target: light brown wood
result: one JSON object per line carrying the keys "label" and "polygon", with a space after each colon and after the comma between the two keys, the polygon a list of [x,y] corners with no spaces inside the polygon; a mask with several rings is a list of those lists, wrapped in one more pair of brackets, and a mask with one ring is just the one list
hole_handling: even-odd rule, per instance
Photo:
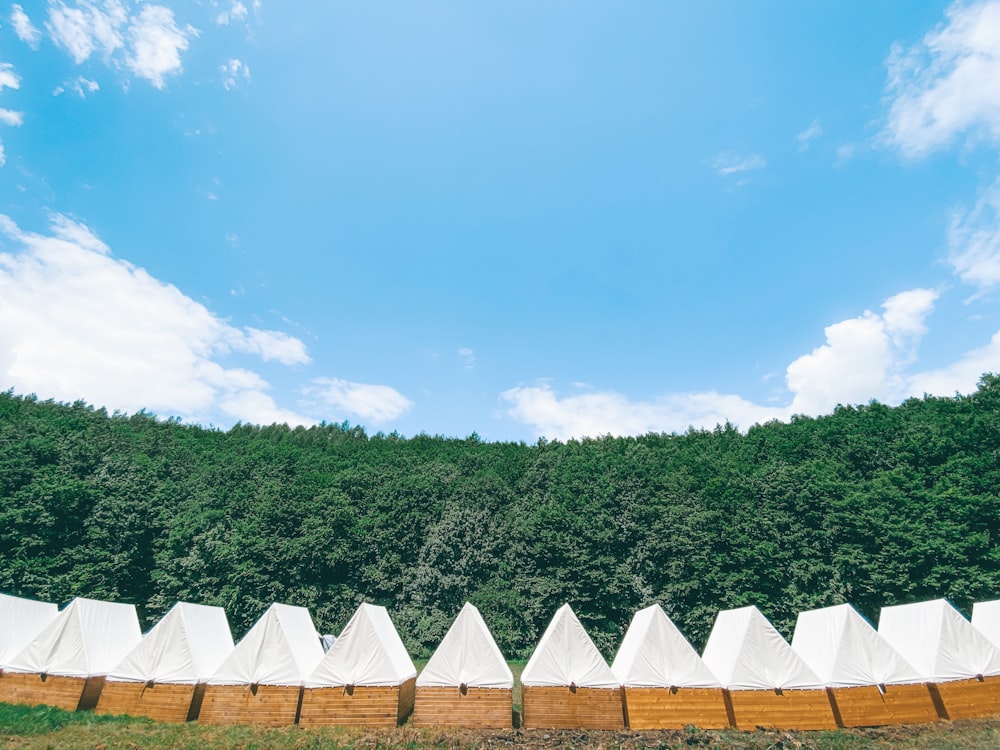
{"label": "light brown wood", "polygon": [[303,693],[302,706],[299,723],[303,727],[326,726],[356,726],[393,727],[403,723],[413,710],[415,697],[415,678],[411,678],[398,686],[337,686],[318,688],[306,688]]}
{"label": "light brown wood", "polygon": [[623,696],[621,688],[608,689],[588,688],[522,686],[522,725],[526,728],[546,728],[623,729],[625,725]]}
{"label": "light brown wood", "polygon": [[867,727],[910,724],[931,723],[940,718],[928,685],[924,683],[898,685],[884,685],[882,691],[875,685],[830,689],[834,709],[840,725],[844,727]]}
{"label": "light brown wood", "polygon": [[0,677],[0,702],[28,705],[48,705],[72,711],[92,709],[97,703],[104,680],[104,676],[86,678],[11,672],[5,672]]}
{"label": "light brown wood", "polygon": [[175,684],[109,680],[105,684],[96,708],[97,714],[125,714],[133,716],[140,716],[167,723],[182,723],[188,721],[196,691],[196,684]]}
{"label": "light brown wood", "polygon": [[688,726],[694,726],[704,729],[723,729],[731,727],[724,691],[720,688],[652,688],[624,687],[627,725],[633,729],[681,729]]}
{"label": "light brown wood", "polygon": [[757,728],[810,730],[838,728],[829,695],[824,689],[804,690],[728,690],[733,710],[736,729],[753,730]]}
{"label": "light brown wood", "polygon": [[302,689],[298,686],[246,685],[206,685],[198,718],[199,723],[212,724],[245,724],[274,727],[294,725],[297,721]]}
{"label": "light brown wood", "polygon": [[414,727],[440,726],[445,727],[493,728],[511,728],[513,712],[513,690],[469,687],[463,692],[459,686],[449,687],[435,687],[417,686],[412,721]]}
{"label": "light brown wood", "polygon": [[951,720],[983,717],[1000,714],[1000,677],[994,676],[981,679],[973,679],[934,683],[931,691],[936,691],[940,698],[939,706],[943,713],[942,717]]}

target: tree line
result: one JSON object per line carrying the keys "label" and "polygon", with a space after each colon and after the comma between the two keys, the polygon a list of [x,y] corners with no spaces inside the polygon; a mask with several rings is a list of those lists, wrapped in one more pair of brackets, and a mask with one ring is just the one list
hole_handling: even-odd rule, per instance
{"label": "tree line", "polygon": [[634,611],[658,601],[699,650],[719,609],[755,604],[789,637],[798,611],[849,601],[875,622],[881,606],[944,596],[967,610],[973,601],[1000,597],[1000,377],[986,375],[970,396],[912,398],[896,408],[877,403],[838,407],[832,415],[763,424],[742,433],[730,425],[678,434],[519,443],[427,436],[372,435],[349,423],[303,427],[239,425],[224,431],[98,409],[0,392],[0,591],[59,603],[77,595],[136,603],[147,627],[178,600],[223,606],[239,638],[273,600],[310,607],[320,632],[338,632],[361,600],[386,605],[413,656],[429,656],[466,599],[478,606],[507,657],[527,657],[558,606],[569,601],[606,657],[612,656]]}

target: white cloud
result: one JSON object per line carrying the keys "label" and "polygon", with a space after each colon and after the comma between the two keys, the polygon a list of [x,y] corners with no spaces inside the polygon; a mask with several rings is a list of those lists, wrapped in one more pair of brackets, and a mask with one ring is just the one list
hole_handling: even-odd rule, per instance
{"label": "white cloud", "polygon": [[1000,280],[1000,178],[980,198],[974,208],[967,212],[958,211],[953,215],[948,235],[949,261],[957,275],[965,282],[985,289],[995,286]]}
{"label": "white cloud", "polygon": [[107,57],[123,46],[122,27],[129,17],[126,8],[120,0],[105,0],[101,3],[81,0],[71,7],[62,2],[50,2],[48,20],[45,25],[53,42],[70,53],[77,65],[83,62],[95,52],[100,51]]}
{"label": "white cloud", "polygon": [[3,108],[0,108],[0,122],[9,126],[19,126],[23,124],[23,113]]}
{"label": "white cloud", "polygon": [[336,378],[319,378],[314,380],[312,385],[303,389],[305,395],[318,399],[322,406],[349,413],[359,418],[379,423],[387,422],[398,418],[411,409],[414,403],[390,386],[358,383]]}
{"label": "white cloud", "polygon": [[130,54],[126,58],[126,64],[135,75],[148,80],[158,89],[164,88],[164,76],[180,73],[182,66],[180,54],[189,48],[188,37],[196,33],[190,26],[183,30],[176,25],[173,13],[168,7],[155,5],[145,5],[142,9],[138,17],[133,20],[129,29]]}
{"label": "white cloud", "polygon": [[[155,88],[163,89],[167,76],[179,73],[182,69],[181,53],[189,49],[189,38],[199,33],[192,26],[178,27],[172,10],[164,5],[127,3],[120,0],[78,0],[71,4],[58,0],[50,3],[46,28],[52,41],[71,55],[77,64],[81,64],[95,54],[102,54],[104,63],[113,68],[126,70],[138,77],[148,80]],[[56,95],[71,88],[81,95],[97,88],[84,89],[82,77],[80,86],[65,86],[56,89]]]}
{"label": "white cloud", "polygon": [[537,386],[518,387],[502,392],[499,397],[508,404],[511,416],[538,429],[539,434],[555,439],[565,439],[573,437],[594,437],[607,434],[620,435],[634,435],[652,432],[682,432],[691,426],[712,426],[729,420],[744,426],[786,416],[785,410],[757,406],[739,397],[711,392],[676,394],[645,402],[634,402],[615,392],[598,392],[560,398],[548,383]]}
{"label": "white cloud", "polygon": [[219,413],[244,421],[267,422],[277,419],[298,425],[316,421],[276,407],[267,392],[270,386],[258,373],[242,368],[225,366],[224,357],[234,349],[281,362],[297,363],[308,360],[304,345],[284,333],[232,326],[178,290],[125,261],[113,257],[108,246],[86,226],[62,215],[53,215],[48,234],[25,233],[6,216],[0,216],[0,231],[15,248],[0,254],[0,383],[17,391],[68,401],[80,399],[110,408],[133,412],[143,408],[159,413],[206,422]]}
{"label": "white cloud", "polygon": [[464,369],[474,369],[476,363],[475,352],[472,348],[464,347],[459,349],[457,353],[460,358],[462,358]]}
{"label": "white cloud", "polygon": [[[222,11],[216,16],[216,23],[219,25],[228,25],[231,20],[245,20],[248,14],[248,11],[245,5],[238,0],[234,0],[229,10]],[[255,11],[259,9],[259,5],[255,5]]]}
{"label": "white cloud", "polygon": [[12,64],[4,62],[0,62],[0,92],[5,88],[10,88],[16,90],[20,88],[20,76],[14,70]]}
{"label": "white cloud", "polygon": [[5,149],[3,145],[2,141],[0,141],[0,167],[5,166],[6,162],[6,156]]}
{"label": "white cloud", "polygon": [[923,320],[932,310],[938,294],[932,290],[918,289],[895,295],[883,304],[885,314],[879,315],[867,310],[862,316],[834,324],[825,329],[826,343],[791,363],[786,370],[786,382],[793,395],[791,412],[815,415],[829,412],[839,403],[857,403],[871,400],[896,401],[907,392],[903,368],[913,361],[917,344],[925,331]]}
{"label": "white cloud", "polygon": [[711,167],[722,177],[726,177],[733,174],[764,168],[766,165],[766,160],[760,155],[754,154],[745,156],[729,153],[720,153],[709,162]]}
{"label": "white cloud", "polygon": [[898,150],[906,157],[919,158],[937,149],[950,146],[960,135],[1000,143],[1000,47],[1000,0],[973,3],[955,2],[946,11],[946,21],[908,50],[895,44],[886,63],[889,72],[885,95],[889,105],[887,122],[882,134],[883,143]]}
{"label": "white cloud", "polygon": [[907,375],[906,368],[915,362],[917,347],[926,330],[925,321],[933,309],[939,293],[926,289],[915,289],[895,295],[884,302],[882,315],[867,311],[860,316],[825,328],[826,343],[792,362],[786,370],[786,383],[792,399],[784,406],[767,406],[754,403],[737,395],[714,392],[674,393],[647,401],[633,401],[615,392],[595,392],[560,398],[549,384],[512,388],[500,394],[511,417],[537,428],[539,434],[559,439],[610,434],[620,435],[653,432],[682,432],[689,427],[710,428],[728,421],[744,429],[755,423],[788,418],[795,414],[827,414],[838,404],[865,403],[873,399],[894,403],[913,395],[921,395],[930,385],[934,393],[948,395],[961,388],[973,387],[983,372],[1000,369],[1000,333],[990,347],[970,353],[949,369]]}
{"label": "white cloud", "polygon": [[67,91],[71,91],[75,93],[81,98],[86,98],[86,96],[99,90],[99,85],[96,81],[90,80],[82,76],[64,81],[62,85],[56,88],[53,92],[53,96],[59,96]]}
{"label": "white cloud", "polygon": [[19,4],[12,5],[11,20],[18,38],[27,44],[33,49],[37,49],[41,38],[41,31],[31,23],[30,19]]}
{"label": "white cloud", "polygon": [[250,71],[248,66],[238,59],[233,58],[219,68],[223,75],[222,83],[226,90],[231,90],[243,83],[249,82],[250,78]]}
{"label": "white cloud", "polygon": [[813,120],[808,128],[796,135],[796,138],[799,143],[799,149],[803,151],[808,149],[810,142],[822,135],[823,130],[818,120]]}

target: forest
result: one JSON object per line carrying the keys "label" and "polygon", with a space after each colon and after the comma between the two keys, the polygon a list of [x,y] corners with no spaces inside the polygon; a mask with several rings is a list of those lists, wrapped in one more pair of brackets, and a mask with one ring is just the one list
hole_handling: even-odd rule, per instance
{"label": "forest", "polygon": [[972,602],[1000,596],[1000,377],[986,374],[973,394],[838,407],[831,415],[754,426],[744,433],[729,425],[677,434],[520,443],[428,436],[371,435],[348,423],[303,427],[237,425],[226,431],[186,425],[142,412],[131,416],[0,392],[0,592],[64,603],[75,595],[135,603],[147,628],[177,600],[223,606],[238,639],[272,601],[309,606],[320,632],[337,633],[361,600],[386,605],[413,656],[429,656],[466,599],[478,606],[507,658],[526,658],[558,606],[569,601],[606,657],[612,656],[634,611],[658,601],[699,650],[719,609],[756,604],[787,637],[799,611],[848,601],[876,623],[880,606],[945,596],[968,612]]}

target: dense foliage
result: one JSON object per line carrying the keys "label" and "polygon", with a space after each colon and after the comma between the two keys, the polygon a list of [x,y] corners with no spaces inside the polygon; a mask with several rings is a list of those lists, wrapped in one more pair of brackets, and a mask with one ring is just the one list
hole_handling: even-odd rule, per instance
{"label": "dense foliage", "polygon": [[222,605],[239,637],[272,601],[306,605],[323,632],[337,632],[361,600],[385,604],[414,655],[432,651],[465,599],[477,604],[508,657],[527,655],[559,604],[569,600],[607,656],[613,652],[634,610],[657,600],[699,648],[718,609],[754,603],[788,636],[798,610],[849,601],[873,619],[882,605],[945,596],[961,606],[1000,595],[1000,377],[985,376],[973,395],[838,408],[832,415],[757,426],[744,435],[730,426],[672,435],[525,444],[423,436],[370,435],[346,424],[309,428],[237,426],[225,433],[158,420],[147,414],[111,415],[80,403],[64,405],[0,393],[0,591],[60,602],[77,595],[135,602],[148,625],[178,600]]}

